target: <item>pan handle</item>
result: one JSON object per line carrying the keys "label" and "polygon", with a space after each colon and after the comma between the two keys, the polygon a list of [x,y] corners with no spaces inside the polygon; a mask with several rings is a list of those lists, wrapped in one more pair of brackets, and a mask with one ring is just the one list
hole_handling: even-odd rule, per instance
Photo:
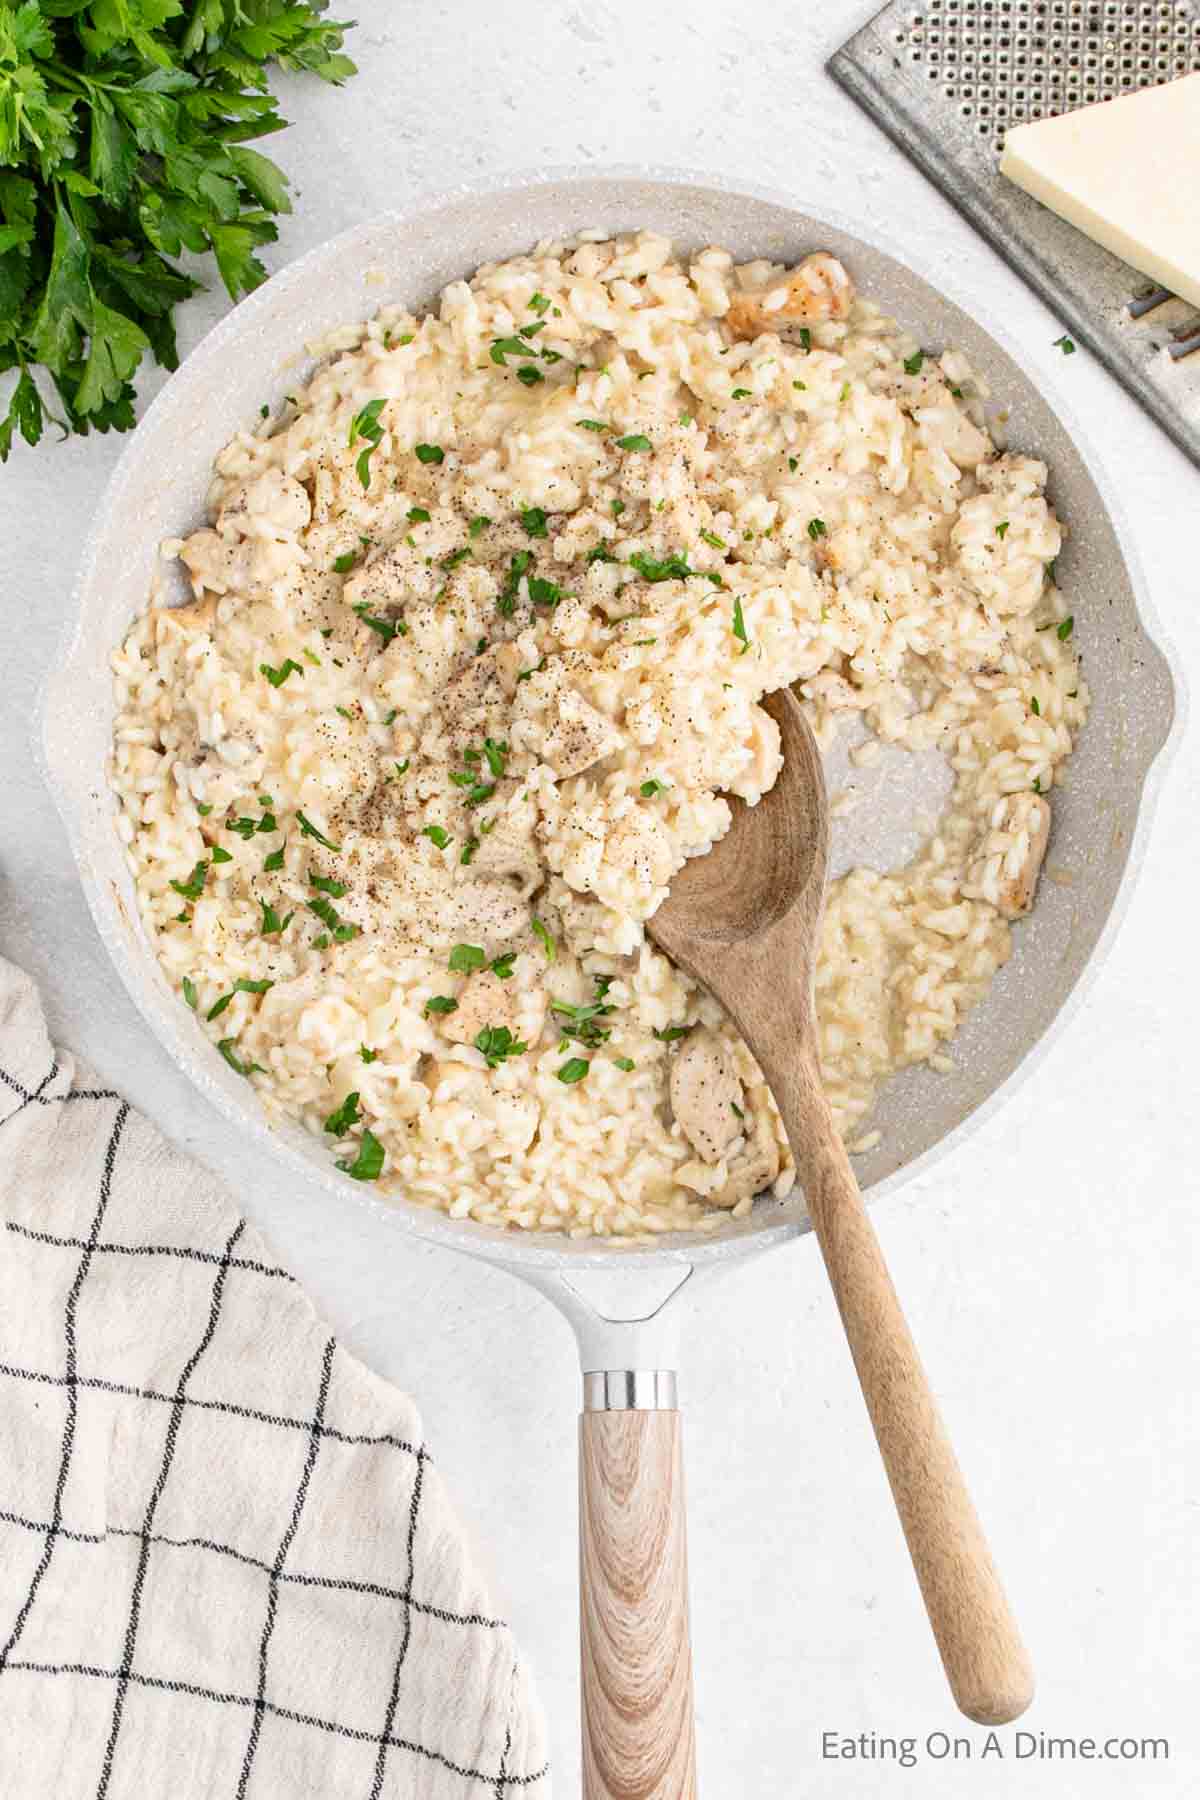
{"label": "pan handle", "polygon": [[673,1370],[610,1370],[586,1373],[579,1436],[580,1569],[583,1800],[695,1800],[696,1776],[681,1428]]}

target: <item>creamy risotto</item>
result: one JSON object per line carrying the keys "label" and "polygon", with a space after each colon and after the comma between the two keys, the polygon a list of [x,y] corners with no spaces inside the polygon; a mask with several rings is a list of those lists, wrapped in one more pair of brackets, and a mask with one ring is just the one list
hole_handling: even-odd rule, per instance
{"label": "creamy risotto", "polygon": [[790,269],[709,249],[688,258],[647,234],[551,244],[452,284],[424,317],[392,306],[316,348],[317,370],[281,412],[237,433],[217,459],[207,525],[164,547],[190,577],[189,603],[150,606],[115,657],[119,705],[112,775],[145,926],[181,1001],[274,1118],[298,1118],[352,1176],[459,1218],[628,1239],[714,1224],[791,1185],[793,1164],[758,1067],[719,1006],[646,941],[645,926],[685,858],[702,854],[727,829],[729,793],[753,804],[778,776],[778,731],[759,703],[767,692],[794,683],[825,748],[849,715],[867,726],[860,762],[886,744],[943,751],[955,778],[949,803],[913,863],[888,872],[857,868],[832,884],[817,981],[823,1075],[841,1132],[863,1148],[879,1081],[914,1061],[948,1068],[947,1045],[1010,951],[1010,923],[1030,908],[1051,821],[1051,789],[1087,711],[1071,617],[1053,581],[1060,536],[1038,460],[998,451],[985,429],[982,388],[960,355],[921,346],[860,295],[837,260],[817,252]]}

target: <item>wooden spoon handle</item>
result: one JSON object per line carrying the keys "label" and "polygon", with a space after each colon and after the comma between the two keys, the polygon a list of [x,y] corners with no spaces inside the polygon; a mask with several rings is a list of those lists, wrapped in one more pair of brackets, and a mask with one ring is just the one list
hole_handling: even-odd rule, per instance
{"label": "wooden spoon handle", "polygon": [[579,1457],[583,1800],[695,1800],[696,1780],[680,1414],[674,1410],[584,1411],[580,1421]]}
{"label": "wooden spoon handle", "polygon": [[1034,1692],[1031,1666],[898,1300],[847,1154],[814,1082],[799,1096],[793,1088],[784,1117],[797,1157],[808,1208],[819,1241],[932,1628],[956,1703],[969,1718],[988,1725],[1008,1722],[1026,1711]]}

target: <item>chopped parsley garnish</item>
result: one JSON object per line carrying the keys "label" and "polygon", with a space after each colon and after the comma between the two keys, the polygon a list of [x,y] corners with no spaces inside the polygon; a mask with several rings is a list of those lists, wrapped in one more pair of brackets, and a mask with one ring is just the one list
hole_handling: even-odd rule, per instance
{"label": "chopped parsley garnish", "polygon": [[625,1072],[629,1072],[635,1069],[636,1064],[633,1059],[626,1057],[613,1057],[614,1065]]}
{"label": "chopped parsley garnish", "polygon": [[1036,795],[1041,795],[1043,791],[1041,784],[1040,777],[1035,777],[1032,784],[1032,790]]}
{"label": "chopped parsley garnish", "polygon": [[217,1047],[220,1054],[229,1066],[238,1074],[247,1077],[253,1072],[267,1072],[263,1067],[255,1062],[246,1063],[238,1056],[236,1047],[237,1039],[227,1038],[219,1041]]}
{"label": "chopped parsley garnish", "polygon": [[611,426],[606,422],[598,420],[580,418],[575,421],[577,427],[590,431],[600,433],[610,430]]}
{"label": "chopped parsley garnish", "polygon": [[295,673],[303,676],[305,672],[303,666],[291,658],[287,658],[280,667],[275,668],[264,662],[259,665],[260,672],[266,677],[272,687],[278,688],[287,680],[290,674]]}
{"label": "chopped parsley garnish", "polygon": [[[523,385],[530,387],[544,381],[545,377],[542,371],[530,364],[520,367],[517,371],[517,378]],[[552,353],[546,352],[548,358]]]}
{"label": "chopped parsley garnish", "polygon": [[595,994],[592,1002],[576,1005],[557,1000],[551,1000],[551,1009],[565,1039],[576,1039],[587,1048],[594,1048],[611,1037],[611,1029],[597,1022],[615,1011],[614,1005],[605,999],[613,978],[602,976],[595,979]]}
{"label": "chopped parsley garnish", "polygon": [[616,439],[618,447],[627,451],[648,452],[652,450],[651,440],[645,434],[630,434]]}
{"label": "chopped parsley garnish", "polygon": [[226,820],[225,828],[242,837],[247,843],[255,834],[268,834],[278,829],[276,818],[273,813],[267,811],[257,820],[244,816]]}
{"label": "chopped parsley garnish", "polygon": [[469,536],[473,539],[477,538],[483,531],[493,523],[492,519],[483,515],[478,515],[470,521],[468,529]]}
{"label": "chopped parsley garnish", "polygon": [[849,381],[845,381],[842,385],[839,395],[840,402],[843,403],[850,397],[851,389],[851,385]]}
{"label": "chopped parsley garnish", "polygon": [[543,656],[538,663],[531,668],[519,671],[516,677],[517,682],[528,680],[535,674],[541,671],[545,666],[546,658]]}
{"label": "chopped parsley garnish", "polygon": [[441,567],[447,570],[452,570],[473,554],[469,546],[463,546],[442,559]]}
{"label": "chopped parsley garnish", "polygon": [[536,605],[556,606],[563,597],[562,589],[558,584],[545,578],[533,576],[528,579],[528,590],[531,601]]}
{"label": "chopped parsley garnish", "polygon": [[185,1000],[192,1010],[196,1010],[198,1002],[197,990],[193,981],[189,976],[184,976],[182,982],[182,989]]}
{"label": "chopped parsley garnish", "polygon": [[599,543],[589,550],[584,561],[589,565],[596,562],[603,562],[614,563],[618,560],[605,543]]}
{"label": "chopped parsley garnish", "polygon": [[483,1054],[490,1070],[498,1067],[508,1058],[525,1053],[529,1047],[527,1043],[514,1037],[508,1027],[495,1027],[484,1027],[476,1036],[473,1044]]}
{"label": "chopped parsley garnish", "polygon": [[1057,626],[1057,635],[1060,640],[1065,641],[1071,637],[1074,625],[1074,615],[1069,615]]}
{"label": "chopped parsley garnish", "polygon": [[302,811],[297,811],[297,821],[303,835],[312,837],[323,846],[332,851],[336,852],[340,851],[341,846],[332,842],[315,827]]}
{"label": "chopped parsley garnish", "polygon": [[402,761],[398,761],[394,762],[395,775],[394,779],[398,779],[406,773],[410,766],[410,759],[406,758]]}
{"label": "chopped parsley garnish", "polygon": [[1004,539],[1010,527],[1010,522],[1006,520],[997,524],[996,528],[996,534],[1000,539]]}
{"label": "chopped parsley garnish", "polygon": [[545,328],[545,320],[540,320],[528,325],[518,327],[518,336],[528,341]]}
{"label": "chopped parsley garnish", "polygon": [[431,996],[426,1002],[423,1010],[426,1015],[447,1015],[458,1010],[458,1001],[451,996]]}
{"label": "chopped parsley garnish", "polygon": [[807,531],[811,540],[816,541],[827,534],[827,528],[823,520],[814,517],[808,521]]}
{"label": "chopped parsley garnish", "polygon": [[453,946],[447,963],[451,972],[468,974],[485,966],[488,960],[482,947],[464,943]]}
{"label": "chopped parsley garnish", "polygon": [[725,551],[729,548],[725,541],[715,534],[706,530],[701,530],[700,536],[705,543],[720,551]]}
{"label": "chopped parsley garnish", "polygon": [[792,455],[787,458],[788,467],[790,472],[794,473],[798,466],[798,459]]}
{"label": "chopped parsley garnish", "polygon": [[742,648],[739,654],[744,655],[750,647],[750,641],[747,634],[742,607],[741,599],[737,598],[734,603],[732,623],[733,636],[740,641]]}
{"label": "chopped parsley garnish", "polygon": [[419,443],[414,448],[414,452],[420,462],[427,465],[440,465],[444,460],[444,451],[441,446],[424,443]]}
{"label": "chopped parsley garnish", "polygon": [[408,522],[413,523],[429,522],[431,515],[427,509],[415,505],[407,513],[406,517]]}
{"label": "chopped parsley garnish", "polygon": [[619,517],[626,509],[625,503],[618,499],[611,502],[611,509],[614,517]]}
{"label": "chopped parsley garnish", "polygon": [[335,898],[343,897],[347,891],[346,885],[329,878],[320,876],[310,870],[309,875],[309,882],[312,887]]}
{"label": "chopped parsley garnish", "polygon": [[309,648],[305,647],[303,654],[306,660],[314,666],[321,666],[320,658]]}
{"label": "chopped parsley garnish", "polygon": [[1033,695],[1030,702],[1031,709],[1035,716],[1041,716],[1041,712],[1040,703],[1037,696]]}
{"label": "chopped parsley garnish", "polygon": [[680,1026],[671,1026],[663,1029],[653,1028],[652,1035],[657,1039],[663,1042],[668,1043],[681,1039],[690,1032],[693,1027],[689,1024]]}
{"label": "chopped parsley garnish", "polygon": [[510,616],[515,609],[520,582],[525,575],[533,560],[531,552],[523,551],[515,554],[511,559],[510,570],[504,587],[497,600],[497,609],[502,615]]}
{"label": "chopped parsley garnish", "polygon": [[260,934],[264,936],[272,936],[281,934],[293,917],[295,913],[289,912],[281,919],[271,904],[264,901],[260,901],[262,916],[260,927]]}
{"label": "chopped parsley garnish", "polygon": [[665,784],[657,779],[648,779],[641,784],[640,789],[641,797],[650,798],[665,790]]}
{"label": "chopped parsley garnish", "polygon": [[213,865],[232,862],[233,859],[231,853],[219,846],[212,848],[211,857]]}
{"label": "chopped parsley garnish", "polygon": [[513,976],[516,951],[503,952],[493,959],[490,965],[491,970],[500,980],[507,980]]}
{"label": "chopped parsley garnish", "polygon": [[530,507],[520,511],[520,518],[523,528],[530,537],[537,539],[544,539],[548,537],[545,511],[539,507]]}
{"label": "chopped parsley garnish", "polygon": [[557,1073],[558,1080],[567,1085],[575,1084],[586,1077],[591,1066],[588,1060],[576,1057],[570,1059],[561,1066]]}
{"label": "chopped parsley garnish", "polygon": [[1054,347],[1058,347],[1064,355],[1069,355],[1075,353],[1076,347],[1075,343],[1069,336],[1065,334],[1058,339],[1054,341]]}
{"label": "chopped parsley garnish", "polygon": [[492,362],[501,367],[507,367],[506,359],[508,355],[528,357],[531,353],[530,346],[518,336],[512,336],[495,339],[492,343],[489,354]]}
{"label": "chopped parsley garnish", "polygon": [[1045,574],[1048,580],[1052,583],[1056,583],[1057,573],[1057,559],[1053,559],[1046,564]]}
{"label": "chopped parsley garnish", "polygon": [[350,710],[340,705],[336,705],[335,710],[338,714],[347,719],[351,719],[353,715]]}
{"label": "chopped parsley garnish", "polygon": [[461,866],[469,866],[472,862],[479,847],[480,839],[472,834],[466,841],[460,855],[459,861]]}
{"label": "chopped parsley garnish", "polygon": [[230,1005],[236,993],[241,992],[260,994],[267,992],[274,984],[271,979],[253,980],[242,978],[235,981],[231,990],[219,997],[206,1014],[206,1020],[211,1021],[220,1016]]}
{"label": "chopped parsley garnish", "polygon": [[349,941],[359,934],[358,925],[343,922],[330,902],[323,898],[306,902],[308,909],[327,926],[334,940],[339,943]]}
{"label": "chopped parsley garnish", "polygon": [[531,922],[531,927],[535,935],[541,943],[547,961],[555,961],[557,954],[557,948],[554,938],[542,920],[534,915]]}
{"label": "chopped parsley garnish", "polygon": [[736,400],[752,397],[752,391],[748,389],[739,387],[732,390],[732,398]]}
{"label": "chopped parsley garnish", "polygon": [[798,332],[799,340],[803,349],[807,352],[811,349],[811,330],[806,327],[801,327]]}
{"label": "chopped parsley garnish", "polygon": [[421,835],[427,836],[438,849],[445,849],[451,841],[450,835],[441,825],[431,824],[422,828]]}
{"label": "chopped parsley garnish", "polygon": [[484,739],[484,753],[490,772],[494,777],[499,778],[503,776],[505,763],[509,750],[507,742],[495,740],[489,737]]}
{"label": "chopped parsley garnish", "polygon": [[649,584],[675,579],[688,579],[697,572],[690,569],[685,553],[673,553],[664,559],[656,559],[644,552],[636,552],[629,557],[629,563]]}
{"label": "chopped parsley garnish", "polygon": [[368,603],[364,602],[354,607],[355,615],[366,625],[383,638],[385,645],[389,645],[396,636],[408,636],[408,627],[401,621],[394,621],[371,614],[368,609]]}
{"label": "chopped parsley garnish", "polygon": [[212,805],[199,802],[196,802],[196,810],[202,817],[206,817],[210,815],[213,809]]}
{"label": "chopped parsley garnish", "polygon": [[348,1094],[340,1106],[324,1120],[324,1130],[337,1138],[343,1137],[360,1118],[359,1107],[360,1095],[356,1090]]}
{"label": "chopped parsley garnish", "polygon": [[376,1180],[383,1169],[385,1154],[383,1145],[368,1128],[364,1128],[357,1156],[353,1162],[339,1160],[336,1166],[356,1180]]}
{"label": "chopped parsley garnish", "polygon": [[360,1058],[364,1064],[370,1064],[377,1060],[379,1053],[369,1048],[364,1044],[360,1044],[359,1051]]}
{"label": "chopped parsley garnish", "polygon": [[171,880],[169,886],[183,898],[193,900],[200,898],[206,882],[209,870],[208,860],[200,860],[194,866],[186,882]]}
{"label": "chopped parsley garnish", "polygon": [[284,863],[284,845],[266,856],[263,866],[265,872],[276,871],[282,868]]}
{"label": "chopped parsley garnish", "polygon": [[918,350],[912,357],[904,359],[903,365],[906,373],[910,375],[916,375],[920,373],[924,363],[924,354],[923,350]]}
{"label": "chopped parsley garnish", "polygon": [[542,315],[549,309],[551,303],[548,298],[536,291],[528,303],[528,308]]}
{"label": "chopped parsley garnish", "polygon": [[353,569],[358,559],[358,553],[351,551],[342,554],[335,558],[333,565],[333,571],[343,575]]}
{"label": "chopped parsley garnish", "polygon": [[792,382],[793,388],[798,391],[807,391],[807,383],[797,379]]}
{"label": "chopped parsley garnish", "polygon": [[386,397],[378,397],[366,403],[352,419],[349,432],[348,444],[351,448],[359,438],[365,441],[365,445],[356,462],[356,472],[364,489],[370,488],[370,462],[372,455],[382,440],[383,430],[379,423],[379,418],[386,401]]}

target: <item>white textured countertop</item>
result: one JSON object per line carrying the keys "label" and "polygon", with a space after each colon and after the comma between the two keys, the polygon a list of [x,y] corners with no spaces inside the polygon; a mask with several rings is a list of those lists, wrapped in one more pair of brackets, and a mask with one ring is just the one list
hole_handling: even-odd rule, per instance
{"label": "white textured countertop", "polygon": [[[709,1800],[1001,1796],[1080,1800],[1199,1792],[1200,1413],[1193,1392],[1200,1344],[1195,912],[1200,871],[1200,750],[1186,739],[1168,777],[1141,882],[1110,961],[1035,1080],[937,1170],[876,1209],[875,1220],[1040,1672],[1039,1697],[1022,1726],[1053,1737],[1168,1737],[1170,1761],[1062,1763],[1021,1756],[1011,1727],[994,1755],[950,1705],[811,1239],[727,1277],[683,1357],[701,1784]],[[350,47],[363,72],[344,93],[290,79],[283,108],[297,125],[268,148],[294,175],[298,207],[266,261],[273,269],[348,224],[469,176],[573,162],[675,164],[772,185],[880,228],[1006,319],[1031,368],[1066,392],[1122,488],[1156,606],[1186,668],[1200,661],[1200,476],[1083,350],[1066,363],[1052,346],[1062,327],[822,72],[823,58],[867,16],[861,0],[785,8],[753,0],[734,10],[714,0],[552,6],[519,14],[466,0],[455,6],[360,0]],[[577,1794],[574,1432],[579,1380],[567,1327],[534,1293],[501,1273],[421,1248],[354,1210],[336,1213],[220,1120],[172,1067],[118,984],[87,916],[65,840],[28,748],[36,691],[58,639],[77,553],[122,440],[96,437],[14,454],[2,482],[3,799],[0,803],[0,948],[41,979],[55,1031],[193,1153],[221,1172],[353,1349],[420,1401],[433,1445],[536,1672],[550,1718],[560,1795]],[[822,1733],[916,1736],[918,1764],[822,1757]],[[190,347],[224,308],[215,291],[186,309],[181,340]],[[940,1730],[970,1741],[972,1764],[932,1755],[923,1738]]]}

